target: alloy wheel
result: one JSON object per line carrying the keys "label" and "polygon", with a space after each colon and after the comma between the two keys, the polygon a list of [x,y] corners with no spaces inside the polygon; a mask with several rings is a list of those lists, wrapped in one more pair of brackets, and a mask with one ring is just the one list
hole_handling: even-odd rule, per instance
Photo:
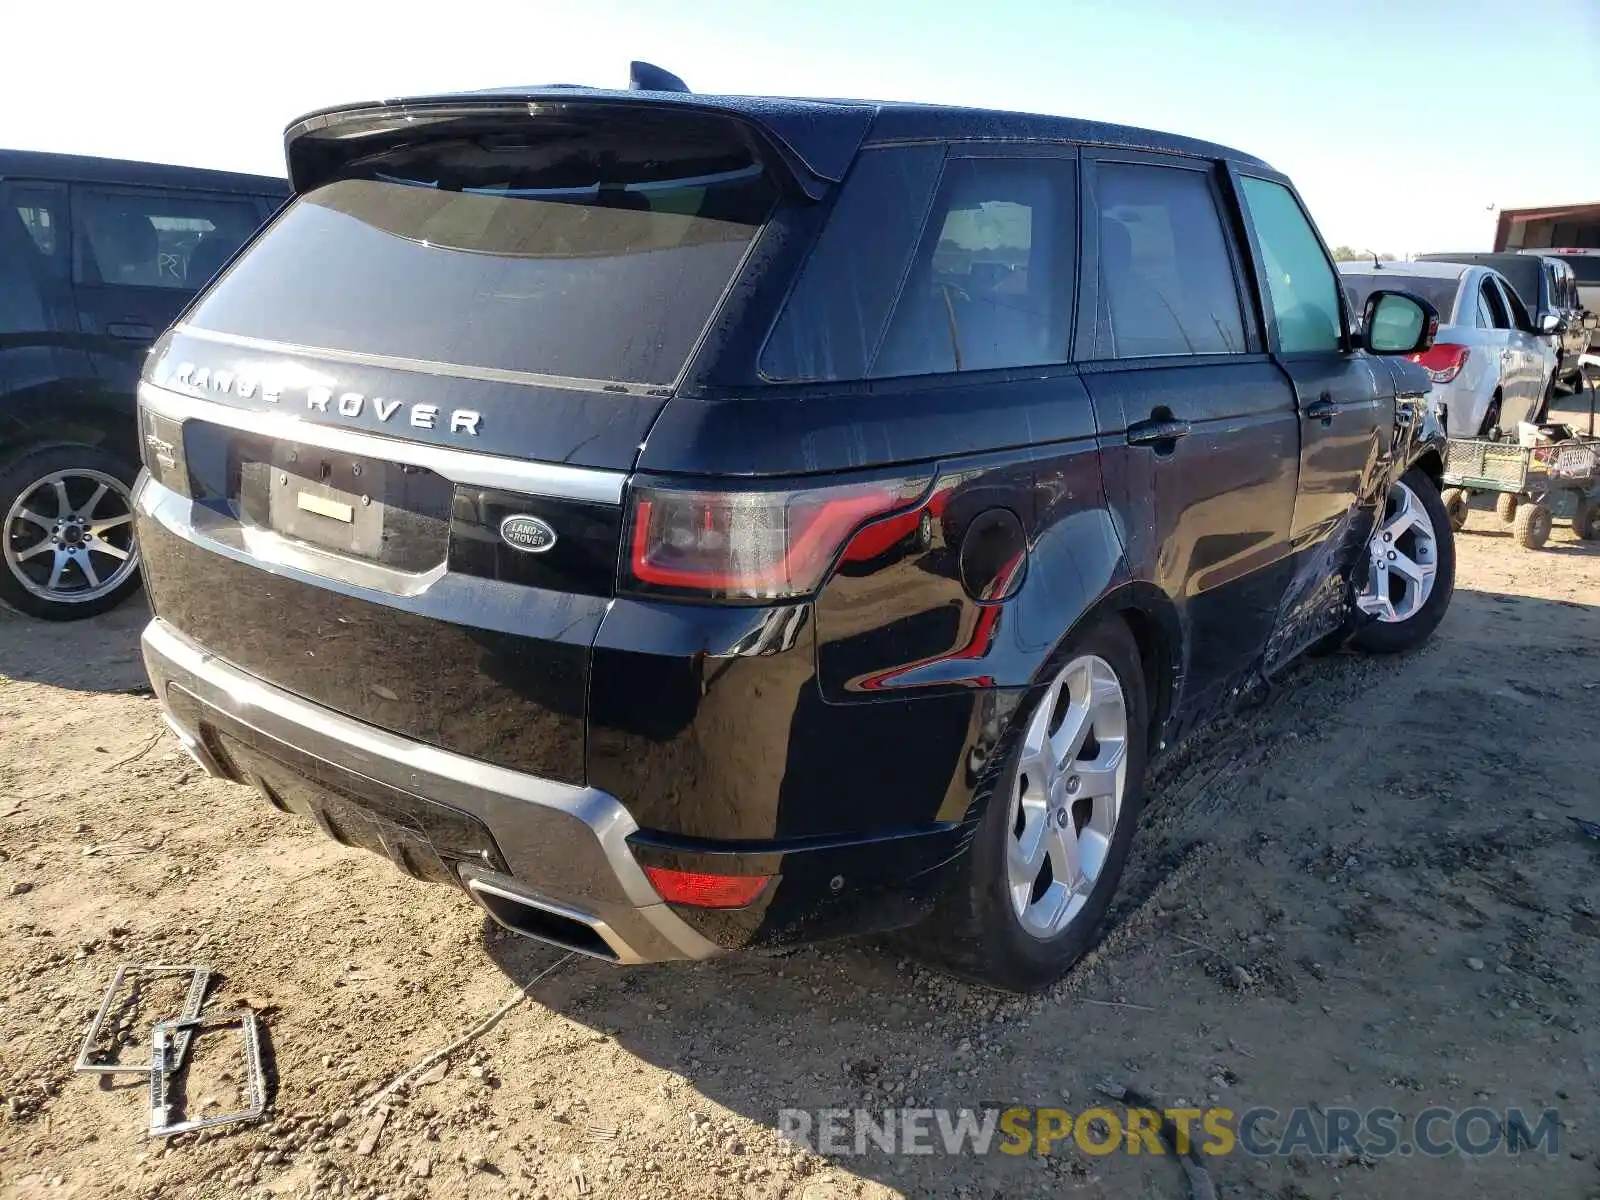
{"label": "alloy wheel", "polygon": [[138,567],[131,494],[124,483],[110,474],[87,467],[50,472],[22,489],[0,525],[0,545],[7,568],[28,592],[45,600],[60,603],[82,603],[97,599],[120,587]]}
{"label": "alloy wheel", "polygon": [[1438,535],[1422,500],[1406,483],[1397,481],[1390,490],[1384,511],[1369,540],[1370,569],[1367,586],[1357,600],[1358,608],[1384,623],[1401,623],[1413,617],[1426,603],[1433,590],[1438,560]]}
{"label": "alloy wheel", "polygon": [[1026,931],[1041,940],[1058,936],[1084,908],[1109,856],[1125,793],[1127,757],[1127,700],[1114,669],[1103,658],[1087,655],[1073,659],[1056,677],[1028,723],[1013,791],[1007,851],[1007,887],[1015,913]]}

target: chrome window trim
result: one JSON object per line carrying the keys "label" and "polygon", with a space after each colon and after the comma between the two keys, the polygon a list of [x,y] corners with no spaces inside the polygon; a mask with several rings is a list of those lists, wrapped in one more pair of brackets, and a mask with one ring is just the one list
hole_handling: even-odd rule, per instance
{"label": "chrome window trim", "polygon": [[287,439],[333,451],[376,458],[428,469],[456,484],[607,504],[620,504],[627,473],[516,459],[389,437],[310,421],[288,413],[246,409],[184,394],[143,381],[138,388],[139,403],[148,410],[177,421],[197,420],[267,437]]}

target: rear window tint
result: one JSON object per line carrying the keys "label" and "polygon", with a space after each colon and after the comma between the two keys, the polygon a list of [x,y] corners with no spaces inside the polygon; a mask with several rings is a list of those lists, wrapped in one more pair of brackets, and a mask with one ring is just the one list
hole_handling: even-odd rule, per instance
{"label": "rear window tint", "polygon": [[681,120],[671,127],[520,129],[444,138],[366,160],[294,202],[193,311],[188,323],[203,329],[317,347],[576,379],[662,385],[674,382],[776,199],[776,190],[743,142],[725,128]]}

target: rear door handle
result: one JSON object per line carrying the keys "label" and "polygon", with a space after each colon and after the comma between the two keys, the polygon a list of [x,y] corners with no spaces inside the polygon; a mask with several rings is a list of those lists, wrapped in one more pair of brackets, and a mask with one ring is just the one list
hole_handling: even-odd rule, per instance
{"label": "rear door handle", "polygon": [[156,335],[155,329],[148,324],[133,322],[113,322],[107,325],[107,334],[113,338],[127,340],[153,340]]}
{"label": "rear door handle", "polygon": [[1337,414],[1339,410],[1330,394],[1324,393],[1319,399],[1306,408],[1305,415],[1307,419],[1320,421],[1325,425],[1329,425]]}
{"label": "rear door handle", "polygon": [[1173,442],[1188,435],[1191,430],[1190,422],[1174,419],[1152,419],[1136,423],[1127,429],[1127,440],[1130,445],[1147,445]]}

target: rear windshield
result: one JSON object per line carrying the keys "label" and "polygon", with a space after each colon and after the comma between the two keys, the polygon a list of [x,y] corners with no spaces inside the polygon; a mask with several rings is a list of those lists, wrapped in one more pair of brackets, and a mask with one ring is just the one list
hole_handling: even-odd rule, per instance
{"label": "rear windshield", "polygon": [[1460,284],[1460,277],[1452,279],[1401,274],[1397,272],[1388,274],[1380,273],[1360,275],[1343,273],[1341,281],[1345,289],[1353,319],[1359,321],[1370,293],[1378,289],[1411,293],[1431,303],[1438,312],[1442,323],[1451,321]]}
{"label": "rear windshield", "polygon": [[196,328],[315,347],[576,379],[660,385],[673,383],[773,205],[777,192],[747,146],[725,122],[676,120],[669,122],[631,121],[618,127],[524,124],[524,128],[447,136],[361,159],[290,206],[189,315]]}
{"label": "rear windshield", "polygon": [[1551,257],[1558,257],[1571,266],[1579,283],[1591,285],[1600,283],[1600,255],[1551,255]]}

